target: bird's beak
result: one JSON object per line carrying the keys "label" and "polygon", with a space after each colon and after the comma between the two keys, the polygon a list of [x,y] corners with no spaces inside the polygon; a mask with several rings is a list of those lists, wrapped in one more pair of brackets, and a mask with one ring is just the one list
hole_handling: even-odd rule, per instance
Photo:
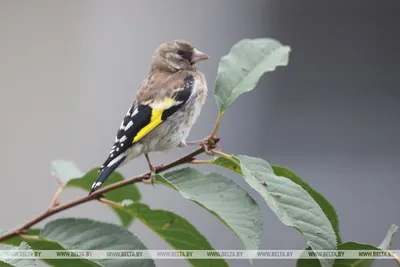
{"label": "bird's beak", "polygon": [[199,61],[206,60],[210,58],[208,55],[195,49],[194,48],[194,53],[193,53],[191,62],[194,63],[198,62]]}

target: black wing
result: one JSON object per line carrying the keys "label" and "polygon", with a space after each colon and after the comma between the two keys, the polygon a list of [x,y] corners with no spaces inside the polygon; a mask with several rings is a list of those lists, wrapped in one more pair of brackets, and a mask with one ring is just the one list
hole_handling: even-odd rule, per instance
{"label": "black wing", "polygon": [[[108,177],[127,157],[126,150],[142,138],[138,139],[139,135],[142,137],[143,133],[146,134],[154,129],[183,106],[189,99],[193,90],[195,79],[193,75],[187,75],[184,79],[181,90],[176,90],[170,98],[175,100],[176,104],[169,107],[163,110],[152,108],[152,104],[144,105],[137,105],[133,104],[128,111],[118,131],[112,148],[108,157],[101,167],[100,170],[100,174],[96,181],[93,183],[91,193],[98,189],[101,185]],[[151,122],[158,116],[153,116],[156,111],[160,118],[157,124]]]}

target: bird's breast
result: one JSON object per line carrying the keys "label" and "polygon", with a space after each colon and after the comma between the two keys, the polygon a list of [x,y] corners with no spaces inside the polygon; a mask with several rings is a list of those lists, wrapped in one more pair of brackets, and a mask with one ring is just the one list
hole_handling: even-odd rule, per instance
{"label": "bird's breast", "polygon": [[178,146],[183,141],[185,141],[189,134],[201,111],[201,109],[205,101],[207,94],[207,89],[205,83],[200,79],[196,79],[191,96],[187,102],[183,106],[149,134],[144,141],[144,144],[146,153],[156,151],[164,151],[172,149]]}

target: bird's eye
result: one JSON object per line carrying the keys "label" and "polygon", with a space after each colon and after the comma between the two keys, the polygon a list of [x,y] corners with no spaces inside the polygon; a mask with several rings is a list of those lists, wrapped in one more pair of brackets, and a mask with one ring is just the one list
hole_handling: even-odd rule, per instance
{"label": "bird's eye", "polygon": [[184,53],[184,51],[182,50],[178,50],[177,53],[179,55],[183,55]]}

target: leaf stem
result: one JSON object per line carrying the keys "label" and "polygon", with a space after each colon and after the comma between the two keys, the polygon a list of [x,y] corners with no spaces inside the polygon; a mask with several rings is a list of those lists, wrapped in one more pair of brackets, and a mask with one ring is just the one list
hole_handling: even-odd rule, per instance
{"label": "leaf stem", "polygon": [[64,188],[63,187],[59,187],[56,192],[52,199],[50,206],[50,208],[56,207],[56,206],[60,205],[60,203],[58,199],[62,192]]}
{"label": "leaf stem", "polygon": [[238,162],[234,159],[232,155],[227,154],[221,151],[216,150],[212,149],[208,151],[212,152],[211,153],[217,156],[219,156],[229,160],[235,163],[236,164],[238,164]]}
{"label": "leaf stem", "polygon": [[400,266],[400,260],[399,256],[398,256],[392,251],[388,250],[388,252],[394,259],[399,266]]}
{"label": "leaf stem", "polygon": [[224,112],[220,110],[218,114],[218,116],[213,129],[210,135],[210,138],[215,138],[219,128],[221,121],[222,118],[224,114]]}
{"label": "leaf stem", "polygon": [[123,207],[122,204],[109,200],[105,198],[100,198],[99,201],[105,204],[115,207],[119,208]]}
{"label": "leaf stem", "polygon": [[19,234],[20,237],[24,239],[33,240],[39,240],[40,238],[39,236],[35,235],[31,235]]}
{"label": "leaf stem", "polygon": [[193,160],[189,163],[192,164],[196,165],[209,164],[213,164],[214,162],[214,160],[212,159],[210,160]]}
{"label": "leaf stem", "polygon": [[63,187],[64,186],[64,182],[54,173],[51,173],[51,177],[52,175],[55,179],[56,177],[57,182],[59,183],[60,187]]}
{"label": "leaf stem", "polygon": [[[237,165],[240,163],[236,160],[235,160],[233,156],[225,153],[224,152],[211,149],[210,152],[215,155],[227,159],[232,162],[236,165]],[[213,162],[215,161],[214,159]]]}

